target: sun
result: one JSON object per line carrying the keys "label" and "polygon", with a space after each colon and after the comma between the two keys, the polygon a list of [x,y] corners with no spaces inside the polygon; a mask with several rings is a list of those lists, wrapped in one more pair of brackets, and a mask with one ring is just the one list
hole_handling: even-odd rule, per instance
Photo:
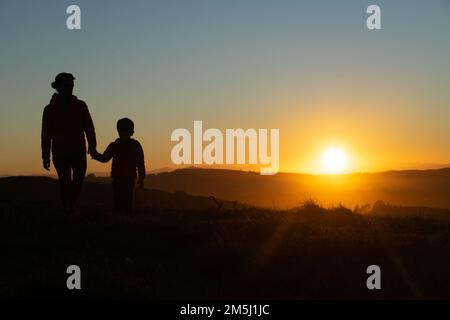
{"label": "sun", "polygon": [[338,147],[330,147],[323,151],[321,158],[321,172],[328,174],[339,174],[343,173],[347,169],[348,163],[348,159],[345,151]]}

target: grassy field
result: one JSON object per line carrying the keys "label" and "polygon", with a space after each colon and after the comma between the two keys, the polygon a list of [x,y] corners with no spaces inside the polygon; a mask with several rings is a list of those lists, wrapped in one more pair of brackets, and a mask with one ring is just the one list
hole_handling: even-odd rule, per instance
{"label": "grassy field", "polygon": [[[450,298],[450,213],[444,210],[438,215],[428,217],[425,209],[417,209],[419,214],[404,216],[410,209],[379,205],[356,212],[342,207],[324,209],[312,202],[307,202],[302,206],[291,210],[281,211],[247,207],[221,210],[137,208],[134,216],[111,216],[104,207],[81,207],[77,216],[66,216],[55,207],[49,209],[36,204],[26,205],[2,206],[0,213],[0,297],[67,298],[121,298],[282,299],[357,299]],[[70,291],[66,289],[66,267],[72,264],[80,265],[82,273],[82,291]],[[369,291],[366,287],[366,267],[373,264],[380,265],[382,273],[382,289]]]}

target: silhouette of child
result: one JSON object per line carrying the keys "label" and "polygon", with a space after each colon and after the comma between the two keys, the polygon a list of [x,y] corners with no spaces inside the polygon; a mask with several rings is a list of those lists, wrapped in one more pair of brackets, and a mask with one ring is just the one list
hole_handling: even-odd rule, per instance
{"label": "silhouette of child", "polygon": [[114,206],[114,212],[119,213],[132,214],[133,191],[137,177],[139,187],[142,188],[145,177],[145,167],[143,150],[140,144],[137,140],[131,138],[134,132],[134,123],[129,118],[124,118],[117,121],[117,129],[119,136],[114,142],[110,143],[102,155],[95,150],[92,155],[92,159],[105,163],[112,159],[112,167],[111,174],[113,190]]}

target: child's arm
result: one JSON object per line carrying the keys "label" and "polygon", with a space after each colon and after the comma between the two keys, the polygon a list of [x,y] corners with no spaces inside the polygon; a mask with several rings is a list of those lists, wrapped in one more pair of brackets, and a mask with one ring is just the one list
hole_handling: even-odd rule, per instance
{"label": "child's arm", "polygon": [[92,158],[100,162],[105,163],[109,161],[110,161],[113,156],[113,154],[114,144],[112,143],[109,145],[108,146],[103,154],[96,152],[92,155]]}
{"label": "child's arm", "polygon": [[143,181],[145,178],[146,171],[145,167],[145,163],[143,150],[142,147],[138,141],[137,146],[137,160],[138,180],[138,184],[141,189],[143,186]]}

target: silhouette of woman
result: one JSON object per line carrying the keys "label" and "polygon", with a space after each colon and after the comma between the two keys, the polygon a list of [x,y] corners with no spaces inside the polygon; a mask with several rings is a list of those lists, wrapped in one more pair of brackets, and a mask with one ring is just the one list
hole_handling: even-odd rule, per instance
{"label": "silhouette of woman", "polygon": [[51,151],[54,165],[58,175],[60,186],[60,196],[63,207],[71,211],[74,207],[81,191],[82,185],[86,172],[86,149],[85,134],[88,141],[88,149],[91,154],[96,150],[96,138],[94,126],[87,106],[85,102],[78,99],[72,94],[75,80],[74,76],[69,73],[61,73],[56,76],[54,82],[50,85],[58,92],[53,94],[50,103],[44,108],[42,120],[41,143],[43,166],[46,170],[50,170],[50,151]]}

